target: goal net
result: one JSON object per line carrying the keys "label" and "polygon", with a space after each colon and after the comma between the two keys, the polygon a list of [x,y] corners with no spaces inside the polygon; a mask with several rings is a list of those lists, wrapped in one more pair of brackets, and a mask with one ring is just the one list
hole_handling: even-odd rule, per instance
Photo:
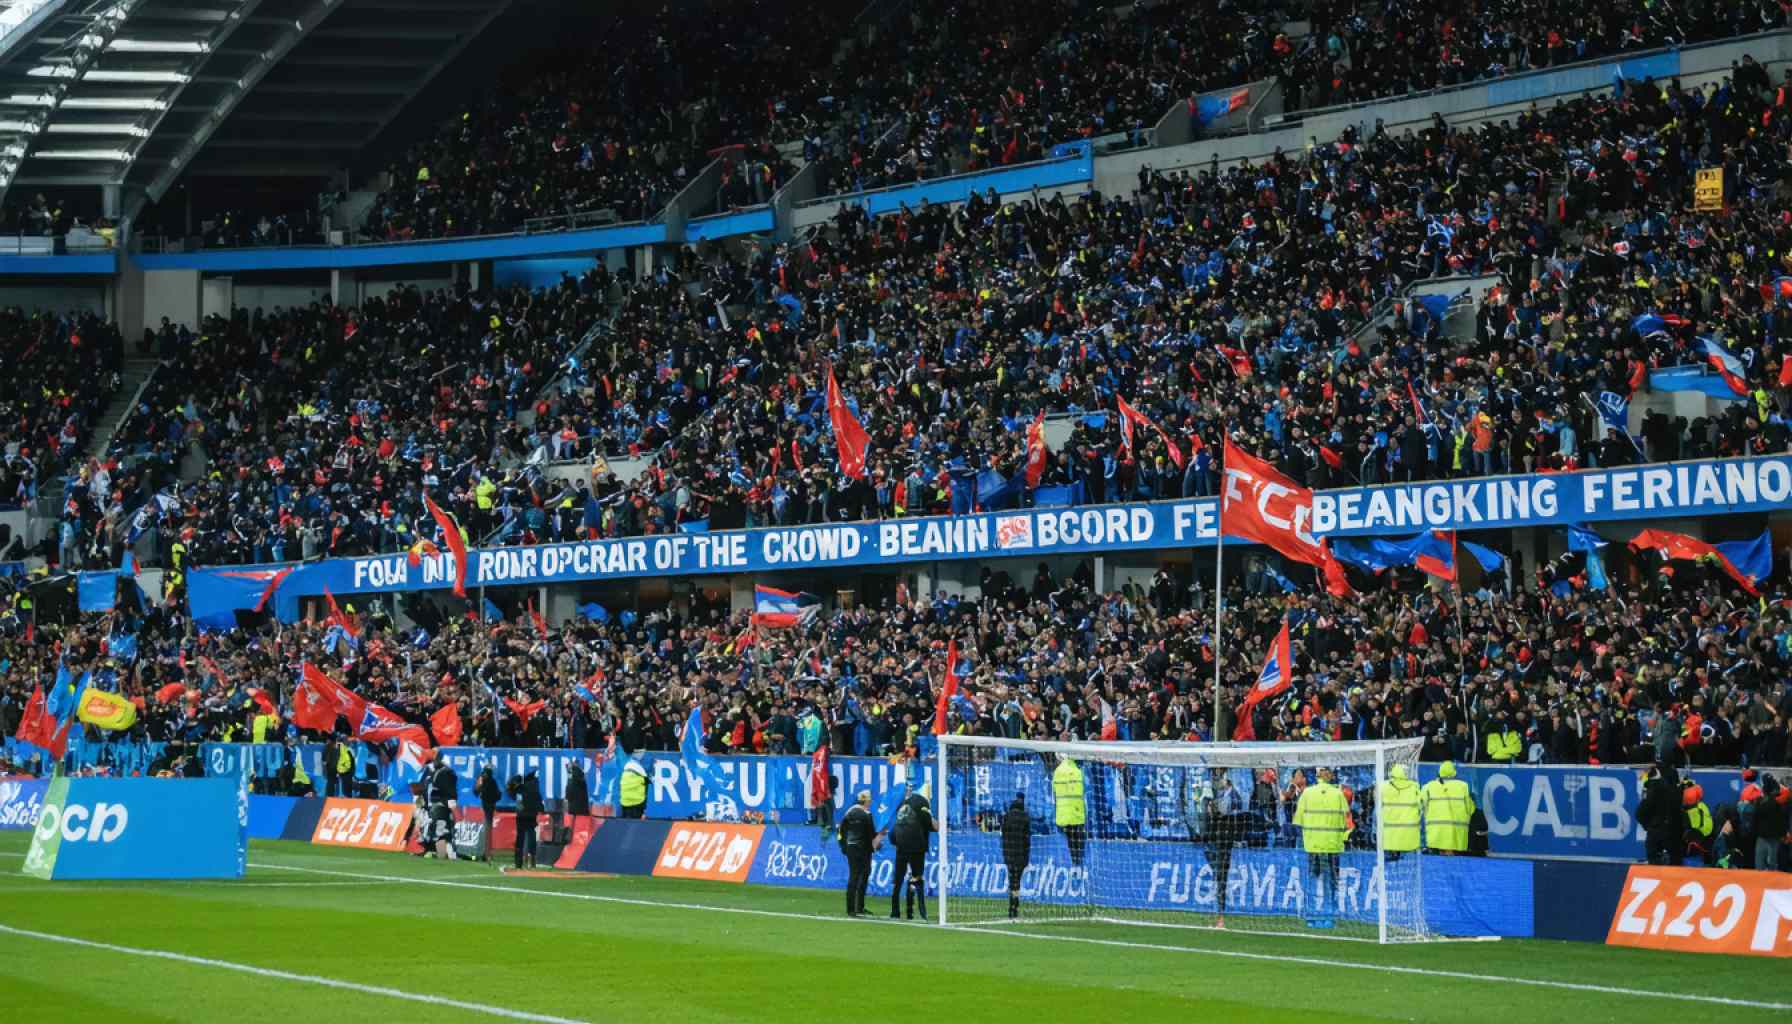
{"label": "goal net", "polygon": [[[1418,740],[1272,744],[1046,742],[972,736],[943,736],[938,751],[942,924],[990,924],[1092,921],[1163,927],[1209,928],[1393,942],[1426,939],[1416,818]],[[1384,828],[1377,797],[1390,803]]]}

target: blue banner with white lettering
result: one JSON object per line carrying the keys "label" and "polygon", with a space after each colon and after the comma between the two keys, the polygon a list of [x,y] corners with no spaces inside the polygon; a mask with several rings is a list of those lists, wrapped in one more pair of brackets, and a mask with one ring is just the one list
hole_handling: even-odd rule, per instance
{"label": "blue banner with white lettering", "polygon": [[0,831],[28,830],[34,827],[40,812],[47,784],[47,780],[21,777],[0,778]]}
{"label": "blue banner with white lettering", "polygon": [[[655,576],[810,570],[869,565],[1192,547],[1215,542],[1218,499],[1201,498],[1149,503],[1033,509],[914,519],[698,533],[476,550],[469,553],[468,586],[516,586]],[[1784,508],[1792,498],[1792,455],[1762,457],[1317,491],[1310,507],[1297,514],[1292,528],[1315,537],[1409,535],[1431,529],[1493,529],[1755,512]],[[295,568],[280,584],[274,604],[282,618],[295,613],[297,596],[451,588],[454,576],[451,553],[425,558],[415,567],[403,553],[325,561]],[[190,591],[208,593],[207,614],[221,617],[223,605],[253,607],[263,591],[243,583],[243,577],[270,575],[270,569],[193,569]],[[209,587],[210,575],[233,587]]]}
{"label": "blue banner with white lettering", "polygon": [[[1643,860],[1643,834],[1634,817],[1642,786],[1639,768],[1618,766],[1522,766],[1458,765],[1459,776],[1468,783],[1477,806],[1488,818],[1490,853],[1529,857],[1590,857],[1634,862]],[[1743,783],[1738,768],[1682,771],[1702,787],[1706,804],[1712,809],[1739,799]],[[1436,777],[1436,765],[1423,764],[1418,774],[1422,784]]]}
{"label": "blue banner with white lettering", "polygon": [[[1022,878],[1021,898],[1025,903],[1076,904],[1168,911],[1217,912],[1217,876],[1203,846],[1186,842],[1089,840],[1083,861],[1103,866],[1098,886],[1090,892],[1087,867],[1072,862],[1064,836],[1053,831],[1034,835],[1029,865]],[[1226,882],[1228,916],[1300,918],[1310,909],[1328,909],[1335,916],[1373,925],[1380,919],[1380,889],[1372,851],[1349,851],[1341,855],[1336,885],[1312,878],[1308,857],[1296,848],[1236,848],[1229,861]],[[1521,861],[1425,857],[1421,872],[1424,912],[1428,926],[1436,934],[1527,937],[1532,934],[1531,865]],[[835,843],[822,838],[818,828],[768,827],[761,839],[748,883],[844,890],[847,880],[846,861]],[[947,853],[955,897],[1006,900],[1009,874],[1001,854],[999,834],[952,831]],[[887,846],[874,855],[869,890],[873,896],[888,896],[893,874],[893,851]],[[938,894],[941,865],[936,835],[924,865],[928,893]],[[1389,920],[1411,913],[1410,894],[1390,884]]]}

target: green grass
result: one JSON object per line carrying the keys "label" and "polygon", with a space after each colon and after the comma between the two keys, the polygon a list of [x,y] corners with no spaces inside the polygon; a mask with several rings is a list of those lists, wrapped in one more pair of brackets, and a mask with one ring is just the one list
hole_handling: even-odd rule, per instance
{"label": "green grass", "polygon": [[[183,955],[579,1020],[804,1022],[1157,1020],[1296,1021],[1464,1020],[1491,1006],[1504,1021],[1784,1021],[1792,1011],[1792,973],[1779,961],[1681,955],[1542,941],[1381,946],[1307,939],[1092,924],[1033,925],[1025,936],[843,918],[839,893],[651,879],[510,879],[485,866],[279,842],[254,842],[249,876],[241,882],[46,883],[16,875],[26,837],[0,834],[0,926]],[[433,1021],[493,1018],[480,1012],[243,973],[216,966],[134,956],[0,931],[0,1018],[10,1021]],[[1375,970],[1387,966],[1789,1004],[1773,1009],[1710,1005],[1625,994]],[[766,914],[721,913],[696,907],[727,907]]]}

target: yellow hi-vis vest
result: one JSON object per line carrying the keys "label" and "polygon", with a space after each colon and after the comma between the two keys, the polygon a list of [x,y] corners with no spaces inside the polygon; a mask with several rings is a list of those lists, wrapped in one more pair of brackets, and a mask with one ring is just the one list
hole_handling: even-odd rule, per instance
{"label": "yellow hi-vis vest", "polygon": [[633,807],[645,804],[647,797],[647,779],[644,773],[625,768],[621,774],[619,790],[621,804],[625,807]]}
{"label": "yellow hi-vis vest", "polygon": [[348,746],[344,744],[339,747],[339,752],[337,760],[337,775],[351,775],[354,765],[354,757]]}
{"label": "yellow hi-vis vest", "polygon": [[1424,785],[1420,791],[1422,813],[1424,817],[1426,846],[1432,849],[1459,852],[1466,851],[1470,818],[1474,810],[1474,803],[1467,783],[1458,778],[1444,779],[1439,778]]}
{"label": "yellow hi-vis vest", "polygon": [[1297,803],[1293,824],[1302,829],[1303,847],[1308,854],[1342,853],[1348,833],[1348,802],[1339,788],[1331,783],[1315,782],[1304,789]]}
{"label": "yellow hi-vis vest", "polygon": [[1377,816],[1383,849],[1389,852],[1415,852],[1420,846],[1420,790],[1418,785],[1409,779],[1390,779],[1380,784],[1377,790]]}
{"label": "yellow hi-vis vest", "polygon": [[1084,779],[1079,765],[1071,758],[1063,758],[1053,774],[1052,783],[1055,801],[1055,824],[1060,827],[1084,825],[1087,818],[1084,797]]}
{"label": "yellow hi-vis vest", "polygon": [[292,781],[295,786],[304,786],[311,784],[311,779],[304,767],[302,754],[294,749],[293,754],[293,774]]}

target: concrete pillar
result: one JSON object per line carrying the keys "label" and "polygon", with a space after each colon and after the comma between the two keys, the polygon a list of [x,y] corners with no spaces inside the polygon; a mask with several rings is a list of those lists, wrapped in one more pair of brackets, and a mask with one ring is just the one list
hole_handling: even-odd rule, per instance
{"label": "concrete pillar", "polygon": [[101,186],[102,216],[108,219],[116,219],[120,216],[122,209],[122,186],[118,184],[106,184]]}
{"label": "concrete pillar", "polygon": [[357,273],[353,270],[333,269],[330,273],[330,295],[333,306],[341,307],[358,306],[360,302]]}
{"label": "concrete pillar", "polygon": [[657,267],[657,254],[653,245],[643,246],[637,251],[636,270],[637,279],[645,279],[653,275]]}
{"label": "concrete pillar", "polygon": [[151,270],[142,272],[143,290],[143,311],[136,335],[140,337],[143,325],[158,329],[164,316],[174,325],[186,325],[197,330],[202,306],[202,285],[200,272],[195,270]]}
{"label": "concrete pillar", "polygon": [[1097,594],[1105,595],[1112,592],[1111,579],[1107,557],[1098,554],[1094,557],[1092,569],[1094,588]]}

